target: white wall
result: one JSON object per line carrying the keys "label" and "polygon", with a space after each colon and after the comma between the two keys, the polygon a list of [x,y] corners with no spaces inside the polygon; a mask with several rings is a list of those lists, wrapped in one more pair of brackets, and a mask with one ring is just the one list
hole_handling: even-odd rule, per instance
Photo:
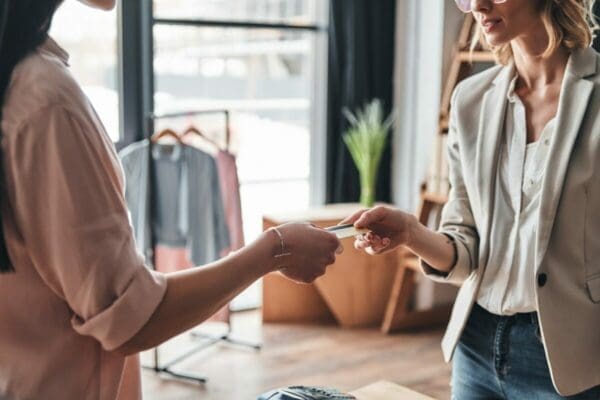
{"label": "white wall", "polygon": [[456,7],[453,0],[397,0],[397,38],[395,82],[395,99],[398,121],[393,136],[392,187],[395,204],[406,211],[415,211],[418,205],[420,186],[425,179],[431,158],[434,137],[437,133],[439,112],[442,90],[453,53],[453,48],[462,24],[463,15]]}

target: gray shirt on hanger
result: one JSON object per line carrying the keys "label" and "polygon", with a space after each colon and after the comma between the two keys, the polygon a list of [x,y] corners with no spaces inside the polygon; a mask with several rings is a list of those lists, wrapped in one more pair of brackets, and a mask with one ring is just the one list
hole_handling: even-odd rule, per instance
{"label": "gray shirt on hanger", "polygon": [[[191,261],[198,266],[219,259],[222,251],[228,247],[230,243],[219,183],[217,167],[213,157],[195,148],[180,144],[153,144],[152,151],[154,169],[153,180],[155,196],[153,200],[155,208],[152,218],[148,205],[148,169],[149,141],[146,140],[129,145],[119,153],[126,176],[126,198],[130,211],[138,250],[147,256],[151,232],[155,235],[155,243],[173,247],[185,247],[189,250]],[[149,224],[152,219],[152,230]]]}

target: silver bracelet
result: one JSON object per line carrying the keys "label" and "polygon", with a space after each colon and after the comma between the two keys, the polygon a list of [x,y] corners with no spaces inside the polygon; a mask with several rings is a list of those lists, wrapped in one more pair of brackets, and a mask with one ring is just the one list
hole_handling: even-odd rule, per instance
{"label": "silver bracelet", "polygon": [[279,230],[275,227],[271,227],[272,231],[275,232],[278,237],[280,241],[281,250],[280,254],[274,255],[274,258],[279,258],[289,256],[293,253],[289,252],[286,252],[285,244],[284,241],[283,236]]}

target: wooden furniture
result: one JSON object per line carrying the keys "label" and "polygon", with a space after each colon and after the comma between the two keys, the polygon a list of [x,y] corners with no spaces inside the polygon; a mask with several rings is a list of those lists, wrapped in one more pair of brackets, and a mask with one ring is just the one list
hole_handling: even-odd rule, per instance
{"label": "wooden furniture", "polygon": [[349,393],[355,396],[359,400],[396,400],[400,399],[405,400],[435,400],[432,398],[387,381],[381,381]]}
{"label": "wooden furniture", "polygon": [[[417,287],[416,280],[420,270],[417,257],[403,248],[390,253],[374,257],[353,249],[353,238],[348,238],[342,242],[346,250],[337,258],[336,263],[328,268],[327,274],[310,285],[300,285],[289,280],[278,273],[269,274],[263,278],[263,303],[262,312],[263,322],[306,323],[319,323],[336,322],[341,326],[351,328],[356,327],[379,326],[382,332],[388,334],[402,329],[417,328],[442,324],[448,320],[450,309],[449,304],[424,310],[416,310],[413,301]],[[263,229],[289,222],[308,221],[322,227],[335,225],[344,218],[361,208],[358,204],[337,204],[306,210],[301,212],[263,216]],[[425,197],[419,214],[423,218],[430,214],[429,208],[435,206]]]}
{"label": "wooden furniture", "polygon": [[[445,155],[446,141],[449,124],[450,106],[451,97],[455,87],[460,81],[479,69],[495,62],[493,54],[478,47],[471,51],[469,42],[474,33],[475,23],[472,14],[467,14],[464,21],[458,40],[448,78],[443,91],[439,120],[439,128],[434,147],[434,152],[428,179],[421,189],[421,199],[417,215],[421,223],[434,228],[438,226],[438,221],[431,221],[435,211],[439,212],[446,202],[449,189],[448,174],[448,168]],[[407,252],[400,256],[398,269],[381,329],[383,333],[392,333],[402,329],[414,328],[446,322],[450,316],[451,305],[443,305],[420,311],[416,311],[410,302],[414,297],[416,276],[419,272],[418,259],[413,255]]]}
{"label": "wooden furniture", "polygon": [[456,45],[455,54],[449,72],[448,79],[444,88],[442,96],[440,117],[441,127],[443,130],[447,131],[449,116],[451,96],[454,89],[461,80],[467,77],[472,73],[474,64],[479,63],[495,63],[494,55],[490,52],[483,49],[478,45],[472,52],[470,48],[470,40],[473,36],[475,27],[475,21],[472,14],[466,14],[464,22]]}
{"label": "wooden furniture", "polygon": [[[393,278],[396,272],[398,260],[397,252],[376,257],[370,256],[353,248],[353,237],[342,240],[345,250],[329,268],[327,274],[311,285],[301,285],[291,282],[278,273],[267,275],[263,281],[263,322],[292,322],[315,323],[333,319],[343,327],[363,327],[381,324],[391,290]],[[263,229],[289,222],[298,221],[309,221],[320,227],[333,226],[362,207],[357,204],[337,204],[312,209],[301,212],[282,215],[270,215],[263,218]]]}
{"label": "wooden furniture", "polygon": [[[263,277],[263,293],[262,316],[263,322],[294,323],[326,323],[335,321],[332,313],[314,285],[302,285],[294,283],[278,273],[273,273]],[[269,220],[265,224],[266,228],[273,226]]]}
{"label": "wooden furniture", "polygon": [[[383,333],[388,334],[404,329],[411,329],[441,324],[448,321],[451,310],[450,304],[435,307],[425,310],[415,310],[411,303],[416,289],[416,276],[420,273],[419,259],[407,250],[400,254],[398,267],[381,329]],[[442,195],[436,198],[426,192],[422,187],[420,207],[417,213],[420,222],[425,225],[429,225],[429,218],[433,210],[446,201]]]}

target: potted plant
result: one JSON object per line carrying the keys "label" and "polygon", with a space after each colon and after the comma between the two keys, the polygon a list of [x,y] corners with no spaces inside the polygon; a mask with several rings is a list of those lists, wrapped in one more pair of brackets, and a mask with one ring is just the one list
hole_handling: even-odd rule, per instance
{"label": "potted plant", "polygon": [[343,137],[345,143],[352,157],[360,176],[360,184],[361,190],[360,203],[366,207],[372,207],[375,202],[375,195],[377,175],[382,156],[386,146],[389,132],[394,120],[393,114],[384,119],[384,113],[382,104],[379,99],[374,99],[361,110],[357,110],[355,114],[346,109],[344,110],[344,114],[351,126]]}

